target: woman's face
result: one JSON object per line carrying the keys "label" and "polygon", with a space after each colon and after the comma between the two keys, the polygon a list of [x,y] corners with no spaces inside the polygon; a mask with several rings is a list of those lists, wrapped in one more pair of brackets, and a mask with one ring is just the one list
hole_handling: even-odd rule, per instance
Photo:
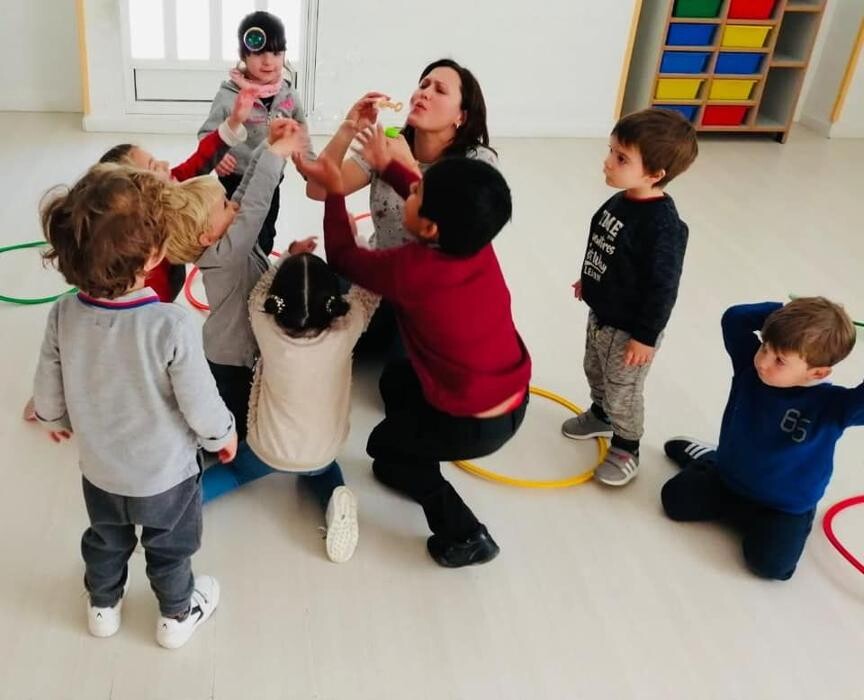
{"label": "woman's face", "polygon": [[466,115],[461,108],[462,97],[460,76],[454,69],[447,67],[437,67],[423,77],[410,99],[410,110],[407,120],[407,124],[421,130],[434,132],[449,129],[455,130],[464,120]]}

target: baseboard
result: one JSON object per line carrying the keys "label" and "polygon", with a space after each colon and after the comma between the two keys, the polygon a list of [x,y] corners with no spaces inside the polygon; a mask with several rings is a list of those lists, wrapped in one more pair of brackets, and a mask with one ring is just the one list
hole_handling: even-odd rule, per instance
{"label": "baseboard", "polygon": [[827,138],[831,138],[834,134],[832,130],[832,124],[827,119],[819,118],[807,115],[802,115],[798,121],[801,124]]}
{"label": "baseboard", "polygon": [[[201,115],[103,115],[91,114],[83,117],[82,126],[85,131],[94,132],[176,134],[196,133],[202,121]],[[503,138],[513,137],[520,138],[607,138],[614,122],[603,125],[594,125],[557,122],[524,124],[517,122],[494,122],[490,123],[490,131],[494,137]],[[335,133],[341,120],[318,118],[310,114],[309,121],[310,134],[318,136],[325,136]]]}
{"label": "baseboard", "polygon": [[163,134],[178,134],[196,133],[202,122],[202,117],[198,115],[92,115],[83,116],[82,127],[87,132],[144,133]]}
{"label": "baseboard", "polygon": [[839,122],[832,125],[830,134],[831,138],[864,138],[864,123],[855,124]]}

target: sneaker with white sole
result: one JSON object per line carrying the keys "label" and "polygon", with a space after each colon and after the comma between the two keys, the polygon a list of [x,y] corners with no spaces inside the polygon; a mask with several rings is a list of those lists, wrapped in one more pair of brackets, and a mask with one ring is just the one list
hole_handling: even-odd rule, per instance
{"label": "sneaker with white sole", "polygon": [[347,486],[339,486],[332,492],[326,511],[325,519],[326,525],[326,549],[329,559],[335,563],[345,563],[352,557],[357,545],[359,537],[357,498]]}
{"label": "sneaker with white sole", "polygon": [[667,456],[681,468],[686,467],[691,461],[700,460],[709,460],[716,457],[716,450],[717,446],[697,439],[685,436],[677,436],[667,441],[664,445],[664,450]]}
{"label": "sneaker with white sole", "polygon": [[88,620],[88,629],[91,635],[100,638],[106,638],[114,635],[119,629],[121,625],[123,600],[128,589],[129,581],[127,576],[127,580],[123,587],[120,598],[116,604],[112,607],[101,607],[93,606],[88,596],[87,612]]}
{"label": "sneaker with white sole", "polygon": [[604,484],[611,486],[624,486],[636,477],[638,473],[639,463],[638,456],[617,447],[610,447],[603,462],[595,469],[594,478]]}
{"label": "sneaker with white sole", "polygon": [[597,417],[590,409],[565,421],[562,425],[562,433],[568,438],[580,440],[591,439],[599,437],[611,438],[613,434],[612,424]]}
{"label": "sneaker with white sole", "polygon": [[218,581],[210,575],[195,576],[194,586],[188,615],[182,621],[168,617],[160,616],[157,625],[157,642],[164,648],[175,649],[184,645],[191,637],[198,627],[209,618],[219,603],[220,591]]}

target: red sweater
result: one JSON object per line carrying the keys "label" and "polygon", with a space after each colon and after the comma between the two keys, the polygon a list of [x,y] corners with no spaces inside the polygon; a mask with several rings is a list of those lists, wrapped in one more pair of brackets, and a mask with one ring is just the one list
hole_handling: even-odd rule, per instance
{"label": "red sweater", "polygon": [[[229,148],[216,130],[208,134],[200,140],[195,153],[185,161],[170,170],[172,179],[179,182],[210,172]],[[162,302],[169,303],[173,301],[179,293],[185,278],[185,265],[172,265],[168,260],[164,260],[146,276],[145,283],[156,292]]]}
{"label": "red sweater", "polygon": [[[368,250],[358,247],[352,234],[343,195],[329,195],[325,204],[324,230],[327,259],[333,267],[352,281],[382,296],[393,304],[405,346],[428,402],[440,411],[459,416],[471,416],[487,411],[528,386],[531,370],[531,360],[512,320],[510,295],[492,246],[488,245],[472,256],[465,258],[448,255],[433,247],[418,242],[387,250]],[[381,176],[402,196],[407,196],[409,185],[418,177],[394,161]]]}

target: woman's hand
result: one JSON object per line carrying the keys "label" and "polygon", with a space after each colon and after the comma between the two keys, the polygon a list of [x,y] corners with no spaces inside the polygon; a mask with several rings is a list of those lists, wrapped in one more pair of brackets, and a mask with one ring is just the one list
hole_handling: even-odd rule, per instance
{"label": "woman's hand", "polygon": [[367,92],[364,96],[359,99],[349,110],[346,116],[345,121],[351,125],[356,132],[375,124],[377,120],[378,112],[378,103],[382,100],[389,100],[389,96],[380,92]]}
{"label": "woman's hand", "polygon": [[385,135],[382,127],[379,125],[376,127],[369,127],[358,133],[356,139],[360,145],[359,151],[370,167],[378,172],[383,172],[393,159],[393,155],[391,149],[390,139]]}

